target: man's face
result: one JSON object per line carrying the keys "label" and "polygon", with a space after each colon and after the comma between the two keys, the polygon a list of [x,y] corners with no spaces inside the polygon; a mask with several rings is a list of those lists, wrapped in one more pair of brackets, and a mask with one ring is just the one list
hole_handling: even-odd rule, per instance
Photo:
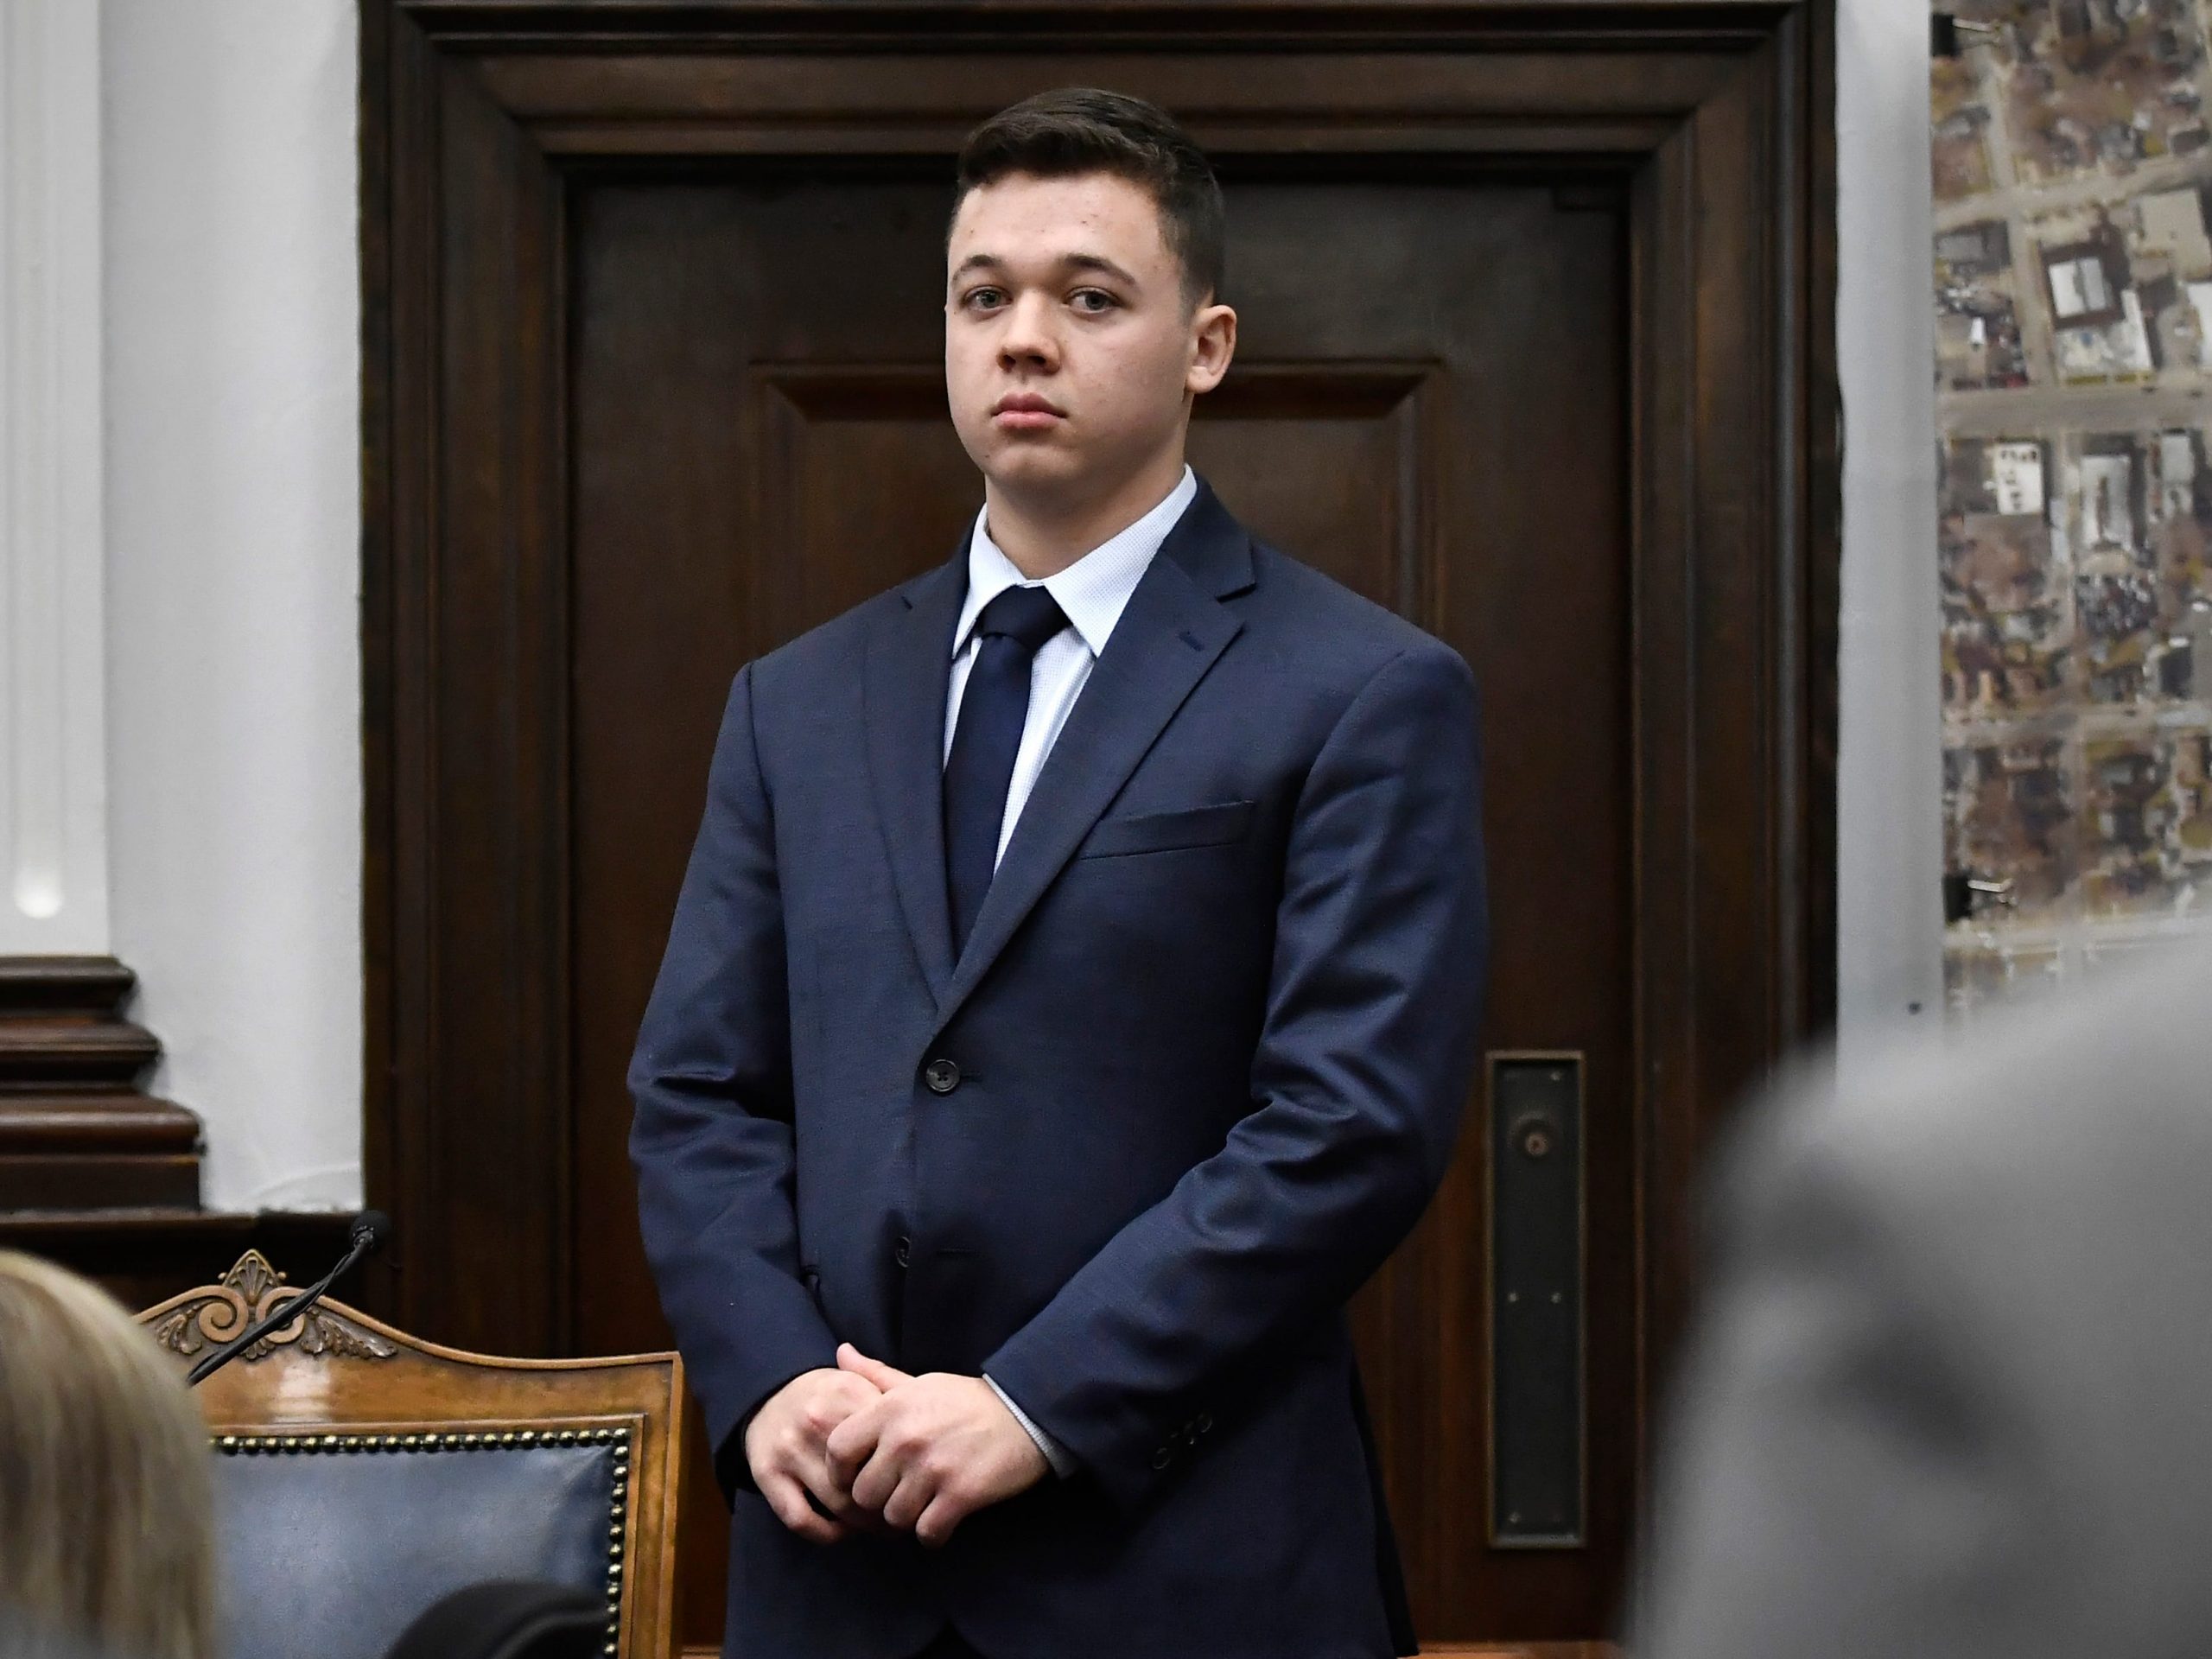
{"label": "man's face", "polygon": [[1178,448],[1190,397],[1219,382],[1234,347],[1235,315],[1224,305],[1188,306],[1180,264],[1163,239],[1159,211],[1146,188],[1115,175],[1097,173],[1050,179],[1015,174],[970,191],[959,205],[949,241],[945,372],[952,418],[966,451],[993,483],[1027,493],[1087,496],[1108,492],[1172,446]]}

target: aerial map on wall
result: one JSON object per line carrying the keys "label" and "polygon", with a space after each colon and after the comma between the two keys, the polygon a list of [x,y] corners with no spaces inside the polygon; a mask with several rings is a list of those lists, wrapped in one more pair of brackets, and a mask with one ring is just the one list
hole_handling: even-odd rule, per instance
{"label": "aerial map on wall", "polygon": [[2084,978],[2172,938],[2212,911],[2212,473],[2206,434],[2212,419],[2212,151],[2206,15],[2201,0],[2058,0],[2049,5],[1965,4],[1957,58],[1935,60],[1931,91],[1942,642],[1946,865],[2006,886],[1946,938],[1949,1007],[1960,1015],[2025,988]]}

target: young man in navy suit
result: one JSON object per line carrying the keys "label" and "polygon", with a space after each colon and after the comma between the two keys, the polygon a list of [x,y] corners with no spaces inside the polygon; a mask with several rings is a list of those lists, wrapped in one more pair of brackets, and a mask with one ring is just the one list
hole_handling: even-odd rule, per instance
{"label": "young man in navy suit", "polygon": [[953,423],[985,480],[983,509],[950,562],[753,663],[736,675],[711,767],[709,800],[631,1071],[643,1236],[734,1508],[727,1654],[747,1659],[1382,1659],[1414,1645],[1342,1307],[1416,1221],[1452,1156],[1486,958],[1473,683],[1452,650],[1253,538],[1183,461],[1192,399],[1219,384],[1235,352],[1236,314],[1221,301],[1222,197],[1206,161],[1166,115],[1136,99],[1072,89],[1015,105],[970,137],[948,240],[945,372]]}

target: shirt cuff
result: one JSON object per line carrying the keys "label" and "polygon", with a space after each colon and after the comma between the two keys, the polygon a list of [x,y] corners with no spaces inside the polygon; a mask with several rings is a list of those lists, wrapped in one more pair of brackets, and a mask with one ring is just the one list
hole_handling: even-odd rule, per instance
{"label": "shirt cuff", "polygon": [[1075,1457],[1032,1420],[995,1380],[986,1374],[982,1378],[1036,1445],[1056,1476],[1062,1478],[1069,1478],[1077,1471],[1078,1465]]}

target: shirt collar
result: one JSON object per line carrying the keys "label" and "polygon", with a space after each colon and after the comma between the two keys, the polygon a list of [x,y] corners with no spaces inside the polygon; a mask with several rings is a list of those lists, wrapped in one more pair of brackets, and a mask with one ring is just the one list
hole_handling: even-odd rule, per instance
{"label": "shirt collar", "polygon": [[969,543],[968,592],[954,634],[952,656],[957,658],[967,649],[974,625],[982,608],[1005,589],[1019,585],[1043,585],[1059,606],[1095,658],[1101,654],[1122,612],[1166,537],[1198,493],[1195,475],[1187,463],[1176,486],[1160,503],[1113,537],[1042,583],[1032,584],[988,537],[985,512],[978,512]]}

